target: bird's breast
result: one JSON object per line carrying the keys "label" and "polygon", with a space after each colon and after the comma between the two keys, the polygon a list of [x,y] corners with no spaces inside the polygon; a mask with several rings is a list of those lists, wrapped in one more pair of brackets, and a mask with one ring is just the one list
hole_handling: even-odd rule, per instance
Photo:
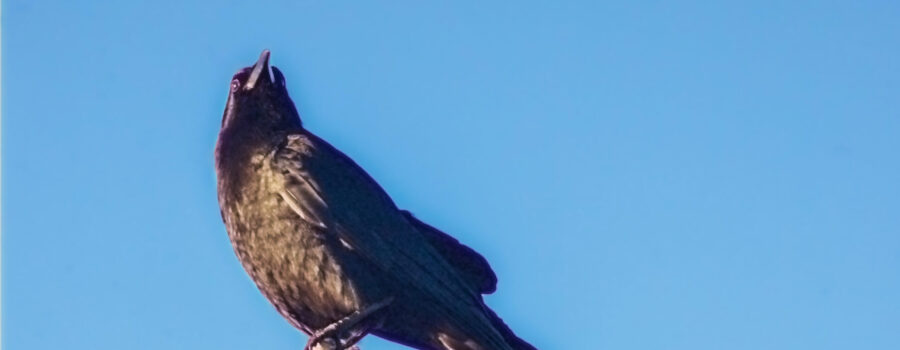
{"label": "bird's breast", "polygon": [[[360,267],[352,264],[352,252],[326,231],[303,220],[296,214],[278,193],[280,177],[263,165],[243,180],[239,188],[220,189],[220,204],[227,230],[235,252],[244,268],[261,291],[283,316],[300,329],[305,331],[326,325],[358,309],[367,297],[359,294],[357,274]],[[220,183],[220,187],[228,187],[232,185]]]}

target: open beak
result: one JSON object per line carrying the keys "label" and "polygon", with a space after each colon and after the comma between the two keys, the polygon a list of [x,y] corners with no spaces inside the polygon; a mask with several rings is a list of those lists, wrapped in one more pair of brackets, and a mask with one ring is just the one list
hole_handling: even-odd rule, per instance
{"label": "open beak", "polygon": [[262,75],[266,75],[268,78],[270,83],[274,82],[274,78],[271,71],[269,67],[269,63],[270,51],[266,49],[262,51],[258,60],[253,67],[251,74],[247,81],[242,88],[245,90],[250,90],[257,86],[259,80]]}

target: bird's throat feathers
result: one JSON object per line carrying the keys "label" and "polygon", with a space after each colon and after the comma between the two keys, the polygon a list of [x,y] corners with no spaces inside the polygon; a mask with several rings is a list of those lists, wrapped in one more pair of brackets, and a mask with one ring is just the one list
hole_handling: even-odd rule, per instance
{"label": "bird's throat feathers", "polygon": [[255,157],[264,156],[284,142],[287,134],[303,130],[300,121],[295,112],[285,115],[280,111],[264,108],[254,108],[250,110],[242,110],[245,106],[235,106],[229,102],[218,137],[215,152],[215,158],[220,179],[229,178],[234,181],[239,181],[243,177],[241,173],[253,168],[252,161]]}

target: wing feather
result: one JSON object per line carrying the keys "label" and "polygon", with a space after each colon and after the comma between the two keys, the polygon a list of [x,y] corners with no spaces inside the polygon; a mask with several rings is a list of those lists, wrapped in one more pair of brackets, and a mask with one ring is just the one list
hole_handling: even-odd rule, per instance
{"label": "wing feather", "polygon": [[417,228],[428,240],[431,244],[462,276],[468,282],[482,294],[489,294],[496,291],[497,277],[485,258],[475,251],[444,232],[416,218],[410,211],[402,210],[403,214],[411,224]]}

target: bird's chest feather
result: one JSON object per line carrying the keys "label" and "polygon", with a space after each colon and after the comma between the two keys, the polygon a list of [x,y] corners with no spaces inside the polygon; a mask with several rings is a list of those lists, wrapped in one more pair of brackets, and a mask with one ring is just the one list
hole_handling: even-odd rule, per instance
{"label": "bird's chest feather", "polygon": [[357,309],[363,297],[357,293],[358,288],[348,277],[349,272],[345,267],[349,252],[337,239],[321,229],[301,219],[277,192],[283,186],[282,177],[271,169],[262,158],[259,162],[247,168],[253,170],[241,175],[241,183],[229,183],[229,179],[220,179],[220,204],[227,230],[236,254],[245,269],[269,301],[273,303],[280,313],[301,329],[320,327]]}

